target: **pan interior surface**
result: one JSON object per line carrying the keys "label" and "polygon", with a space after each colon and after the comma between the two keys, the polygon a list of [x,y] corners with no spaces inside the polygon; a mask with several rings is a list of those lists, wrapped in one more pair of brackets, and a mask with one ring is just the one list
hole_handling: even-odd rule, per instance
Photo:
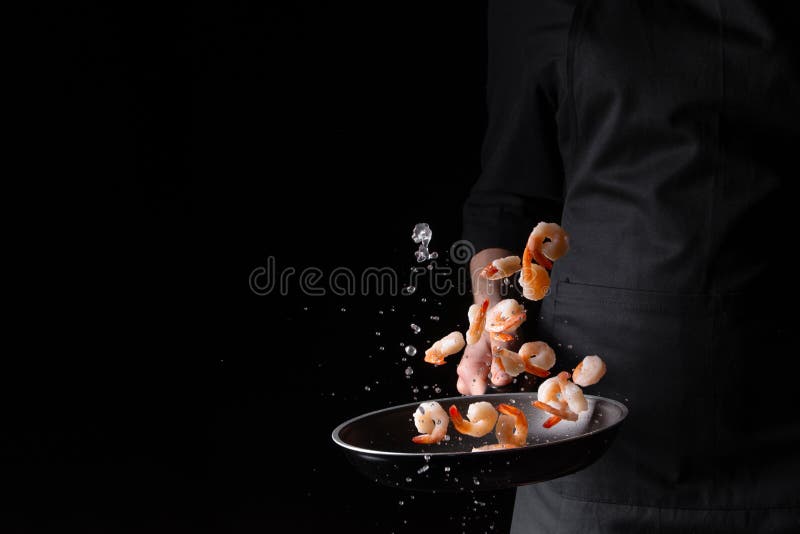
{"label": "pan interior surface", "polygon": [[[333,439],[340,446],[362,453],[380,455],[411,455],[456,454],[471,453],[473,448],[497,442],[493,431],[480,439],[458,433],[451,424],[448,429],[448,439],[434,445],[422,445],[411,442],[411,438],[418,434],[413,421],[413,414],[419,403],[411,403],[361,415],[340,425],[333,433]],[[525,393],[497,394],[436,399],[446,411],[453,403],[465,415],[470,403],[486,400],[496,406],[501,403],[511,404],[524,412],[528,421],[528,448],[548,447],[562,442],[575,440],[601,432],[622,422],[627,414],[627,408],[619,402],[605,398],[586,395],[589,407],[575,422],[563,421],[547,430],[541,426],[550,415],[532,406],[532,401],[536,400],[536,393]]]}

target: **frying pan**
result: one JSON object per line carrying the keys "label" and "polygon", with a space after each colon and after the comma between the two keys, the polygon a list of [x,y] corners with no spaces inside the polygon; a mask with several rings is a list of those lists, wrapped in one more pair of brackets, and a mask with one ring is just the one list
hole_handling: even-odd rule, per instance
{"label": "frying pan", "polygon": [[383,485],[411,490],[452,492],[501,489],[549,480],[575,472],[588,466],[602,456],[612,443],[628,412],[627,407],[618,401],[586,394],[589,407],[575,422],[562,421],[547,430],[541,426],[550,415],[530,405],[537,397],[533,391],[435,399],[446,410],[454,403],[464,415],[472,402],[488,401],[496,407],[500,402],[515,406],[525,413],[529,427],[528,444],[523,448],[473,452],[471,448],[496,442],[494,431],[481,438],[460,435],[450,424],[448,431],[449,440],[430,445],[412,443],[411,438],[418,434],[413,422],[413,414],[419,403],[405,404],[368,413],[344,422],[333,431],[332,438],[355,468],[366,477]]}

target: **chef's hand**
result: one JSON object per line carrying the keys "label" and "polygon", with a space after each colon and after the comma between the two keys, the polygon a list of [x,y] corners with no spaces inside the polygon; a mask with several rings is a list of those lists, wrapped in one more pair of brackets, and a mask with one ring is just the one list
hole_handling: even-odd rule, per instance
{"label": "chef's hand", "polygon": [[499,387],[508,385],[512,381],[512,377],[498,367],[497,359],[492,356],[493,348],[505,347],[512,350],[519,344],[515,342],[504,343],[500,342],[492,342],[485,331],[479,342],[473,345],[468,345],[465,350],[457,369],[458,378],[457,389],[462,395],[479,395],[485,392],[489,382],[495,386]]}
{"label": "chef's hand", "polygon": [[[479,342],[473,345],[468,345],[465,350],[457,369],[458,376],[457,389],[462,395],[476,395],[485,393],[489,380],[495,386],[506,386],[513,380],[510,376],[499,368],[496,361],[492,354],[492,344],[496,347],[504,347],[514,350],[515,346],[491,341],[488,333],[484,332]],[[479,304],[488,298],[490,302],[490,307],[498,302],[501,298],[502,289],[500,281],[490,281],[480,277],[479,273],[487,264],[496,259],[511,255],[511,251],[498,248],[490,248],[479,251],[471,260],[470,267],[474,302]]]}

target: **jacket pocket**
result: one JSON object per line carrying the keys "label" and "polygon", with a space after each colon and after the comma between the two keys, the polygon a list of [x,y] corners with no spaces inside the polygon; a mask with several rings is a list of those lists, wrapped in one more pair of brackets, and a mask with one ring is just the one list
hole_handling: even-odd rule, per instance
{"label": "jacket pocket", "polygon": [[711,496],[704,495],[701,481],[710,478],[707,455],[711,454],[713,413],[706,420],[702,410],[713,405],[708,383],[711,376],[710,353],[712,318],[709,296],[651,292],[564,282],[558,282],[553,296],[551,331],[557,346],[558,369],[571,369],[587,354],[599,354],[607,362],[607,374],[597,385],[586,388],[587,392],[619,400],[629,407],[629,415],[615,443],[602,459],[582,472],[554,481],[553,485],[563,496],[577,499],[651,506],[695,506],[707,504]]}

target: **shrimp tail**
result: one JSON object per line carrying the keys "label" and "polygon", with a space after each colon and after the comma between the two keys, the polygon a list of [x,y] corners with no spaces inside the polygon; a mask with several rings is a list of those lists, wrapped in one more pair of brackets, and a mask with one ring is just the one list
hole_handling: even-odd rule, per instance
{"label": "shrimp tail", "polygon": [[423,434],[412,437],[412,441],[415,443],[420,444],[434,444],[438,442],[432,435],[428,434]]}
{"label": "shrimp tail", "polygon": [[546,370],[531,363],[530,363],[529,359],[524,359],[525,371],[531,374],[542,378],[546,378],[550,375],[550,371]]}
{"label": "shrimp tail", "polygon": [[493,332],[491,333],[491,337],[494,341],[501,342],[508,342],[513,340],[514,336],[513,335],[501,332],[499,333]]}
{"label": "shrimp tail", "polygon": [[458,409],[454,404],[449,407],[449,413],[451,422],[456,429],[461,433],[466,433],[467,429],[468,430],[466,422],[461,415]]}
{"label": "shrimp tail", "polygon": [[555,415],[553,415],[544,422],[542,426],[545,428],[550,428],[558,423],[562,420],[561,418]]}

